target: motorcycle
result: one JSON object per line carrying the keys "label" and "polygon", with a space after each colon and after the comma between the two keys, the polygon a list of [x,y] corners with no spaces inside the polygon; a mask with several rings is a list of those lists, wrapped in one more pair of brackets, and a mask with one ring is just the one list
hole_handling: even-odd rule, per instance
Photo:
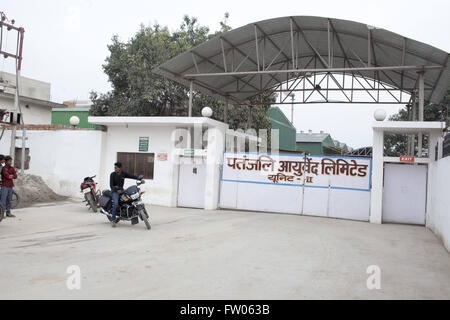
{"label": "motorcycle", "polygon": [[[122,220],[127,221],[131,221],[132,225],[139,224],[139,217],[145,224],[147,229],[150,230],[151,226],[148,220],[149,216],[141,198],[145,191],[141,191],[139,187],[144,176],[139,176],[135,186],[132,186],[123,191],[119,196],[119,204],[116,217],[116,223]],[[110,190],[105,190],[100,198],[99,204],[101,208],[100,210],[102,214],[105,214],[110,222],[112,221],[112,199]]]}
{"label": "motorcycle", "polygon": [[94,213],[98,212],[97,211],[97,207],[98,201],[100,197],[100,190],[97,190],[97,184],[93,179],[97,176],[92,176],[94,177],[86,177],[80,186],[81,192],[84,193],[84,198],[83,202],[85,202],[88,207],[93,210]]}

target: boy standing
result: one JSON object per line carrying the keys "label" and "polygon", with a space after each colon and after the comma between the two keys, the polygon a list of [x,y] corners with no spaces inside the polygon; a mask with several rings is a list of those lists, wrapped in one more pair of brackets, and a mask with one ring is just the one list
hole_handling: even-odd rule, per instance
{"label": "boy standing", "polygon": [[12,164],[12,159],[9,155],[5,159],[5,165],[2,169],[1,174],[2,179],[1,184],[2,184],[1,197],[1,204],[6,212],[6,217],[16,217],[11,214],[11,205],[12,193],[14,185],[13,179],[17,179],[17,174]]}

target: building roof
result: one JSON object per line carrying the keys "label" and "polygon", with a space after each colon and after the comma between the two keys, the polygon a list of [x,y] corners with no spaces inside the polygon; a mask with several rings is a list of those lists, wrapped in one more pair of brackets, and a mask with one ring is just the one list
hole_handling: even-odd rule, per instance
{"label": "building roof", "polygon": [[[189,87],[191,80],[196,90],[221,99],[241,103],[263,91],[274,89],[287,80],[309,75],[307,70],[322,68],[324,73],[344,73],[343,69],[355,68],[367,68],[359,72],[361,76],[379,81],[384,86],[398,89],[409,94],[417,89],[418,70],[425,71],[425,101],[439,103],[450,85],[450,70],[449,53],[424,43],[416,41],[386,30],[369,26],[365,24],[346,20],[307,16],[296,16],[271,19],[249,24],[225,33],[173,58],[154,69],[154,72]],[[385,69],[376,72],[367,69],[372,67]],[[314,58],[318,65],[309,62]]]}
{"label": "building roof", "polygon": [[[21,104],[23,103],[28,104],[30,103],[51,108],[67,108],[67,106],[63,104],[53,102],[45,100],[43,100],[32,98],[21,96],[20,95],[20,100]],[[14,94],[4,92],[0,92],[0,97],[6,98],[9,99],[14,100],[15,96]]]}
{"label": "building roof", "polygon": [[376,121],[372,123],[372,128],[376,131],[382,131],[396,133],[405,133],[403,134],[423,132],[425,133],[434,132],[444,132],[447,123],[443,122],[417,121]]}
{"label": "building roof", "polygon": [[52,111],[55,112],[89,112],[91,108],[87,107],[86,108],[76,107],[66,107],[64,108],[53,108]]}
{"label": "building roof", "polygon": [[297,133],[296,136],[296,142],[299,143],[321,143],[329,136],[331,136],[327,133]]}
{"label": "building roof", "polygon": [[163,126],[174,125],[187,126],[202,125],[206,125],[210,127],[224,127],[228,128],[229,125],[219,121],[204,117],[102,117],[90,116],[87,121],[92,124],[104,125],[109,126],[115,126],[131,124],[134,125],[146,125]]}
{"label": "building roof", "polygon": [[269,118],[271,121],[279,123],[281,125],[295,130],[295,128],[293,125],[280,108],[275,106],[268,109],[267,114]]}

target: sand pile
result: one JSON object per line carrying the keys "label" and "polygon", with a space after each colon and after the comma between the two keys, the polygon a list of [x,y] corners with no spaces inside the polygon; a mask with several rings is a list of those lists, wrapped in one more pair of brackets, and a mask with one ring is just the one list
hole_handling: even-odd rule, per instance
{"label": "sand pile", "polygon": [[50,202],[67,199],[67,197],[61,196],[57,194],[47,186],[43,179],[39,176],[27,174],[20,174],[17,179],[13,181],[15,185],[14,190],[19,196],[19,203],[18,207],[26,207],[31,205],[35,203],[41,203]]}

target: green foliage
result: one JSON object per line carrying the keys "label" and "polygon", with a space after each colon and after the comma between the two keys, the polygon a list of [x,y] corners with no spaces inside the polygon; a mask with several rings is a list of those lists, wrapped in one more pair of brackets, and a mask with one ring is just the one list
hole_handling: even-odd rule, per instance
{"label": "green foliage", "polygon": [[[424,111],[424,121],[449,121],[448,116],[450,105],[450,87],[440,104],[430,104],[425,106]],[[385,136],[384,151],[386,156],[396,157],[407,154],[407,135],[393,134],[386,133]],[[411,121],[412,115],[408,113],[407,108],[400,110],[398,114],[393,115],[388,119],[391,121]],[[428,141],[426,135],[424,138],[424,147],[427,147]],[[416,114],[418,114],[418,103],[416,106]],[[417,136],[415,144],[417,146]]]}
{"label": "green foliage", "polygon": [[[179,28],[172,32],[166,27],[156,24],[152,26],[141,26],[137,33],[127,42],[121,42],[117,36],[112,37],[112,42],[108,47],[110,54],[102,68],[108,77],[113,90],[104,94],[91,92],[91,99],[94,103],[90,114],[100,116],[188,116],[188,88],[153,73],[153,69],[168,60],[206,41],[232,29],[228,24],[229,13],[225,13],[224,20],[220,22],[220,28],[217,32],[211,33],[208,27],[199,25],[197,18],[185,16]],[[223,120],[224,103],[198,92],[194,92],[193,103],[193,116],[200,116],[203,107],[208,106],[213,109],[213,118],[217,120]],[[254,129],[270,128],[270,122],[266,116],[266,112],[274,98],[266,94],[251,100],[266,103],[263,107],[254,107],[252,111],[252,125]],[[247,129],[248,107],[229,105],[228,120],[232,128]]]}

